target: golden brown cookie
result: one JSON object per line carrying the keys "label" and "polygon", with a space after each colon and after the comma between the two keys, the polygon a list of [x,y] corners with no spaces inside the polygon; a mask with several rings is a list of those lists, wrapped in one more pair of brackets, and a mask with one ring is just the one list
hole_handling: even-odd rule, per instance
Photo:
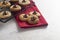
{"label": "golden brown cookie", "polygon": [[19,17],[20,20],[23,21],[27,21],[28,19],[28,15],[24,14],[20,14]]}
{"label": "golden brown cookie", "polygon": [[7,11],[3,11],[1,12],[0,13],[0,18],[4,18],[3,19],[7,18],[11,16],[11,12]]}
{"label": "golden brown cookie", "polygon": [[30,4],[30,0],[20,0],[19,3],[21,5],[25,5],[23,6],[28,5]]}
{"label": "golden brown cookie", "polygon": [[33,11],[28,14],[30,15],[35,15],[39,17],[41,14],[40,13],[36,11]]}
{"label": "golden brown cookie", "polygon": [[28,23],[31,24],[37,24],[39,20],[39,18],[35,15],[31,16],[28,18]]}
{"label": "golden brown cookie", "polygon": [[21,6],[17,5],[12,5],[10,8],[11,11],[17,11],[21,10]]}
{"label": "golden brown cookie", "polygon": [[0,7],[10,7],[11,3],[7,1],[2,1],[4,2],[0,2]]}

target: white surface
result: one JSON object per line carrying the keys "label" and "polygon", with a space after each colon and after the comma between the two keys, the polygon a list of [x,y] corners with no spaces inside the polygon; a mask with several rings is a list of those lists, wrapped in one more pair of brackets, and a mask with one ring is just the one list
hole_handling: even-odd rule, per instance
{"label": "white surface", "polygon": [[34,0],[39,9],[49,24],[47,27],[48,28],[36,28],[24,29],[20,29],[16,28],[18,27],[14,19],[10,20],[9,22],[4,24],[2,23],[0,23],[0,40],[60,40],[60,8],[59,4],[60,6],[60,1],[58,0]]}

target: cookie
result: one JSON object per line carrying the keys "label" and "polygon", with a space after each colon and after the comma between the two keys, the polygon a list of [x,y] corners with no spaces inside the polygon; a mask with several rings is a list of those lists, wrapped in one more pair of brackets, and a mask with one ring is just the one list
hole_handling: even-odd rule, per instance
{"label": "cookie", "polygon": [[20,14],[19,17],[20,20],[23,21],[27,21],[28,19],[28,15],[24,14]]}
{"label": "cookie", "polygon": [[10,8],[11,11],[17,11],[21,10],[21,6],[17,5],[12,5]]}

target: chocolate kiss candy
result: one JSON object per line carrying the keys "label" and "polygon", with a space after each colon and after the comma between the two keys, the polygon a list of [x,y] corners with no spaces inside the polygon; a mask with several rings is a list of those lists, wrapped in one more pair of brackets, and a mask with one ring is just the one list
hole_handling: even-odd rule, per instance
{"label": "chocolate kiss candy", "polygon": [[27,18],[27,15],[25,13],[24,18]]}
{"label": "chocolate kiss candy", "polygon": [[12,7],[16,8],[16,4]]}
{"label": "chocolate kiss candy", "polygon": [[6,11],[4,11],[3,15],[6,15]]}
{"label": "chocolate kiss candy", "polygon": [[26,2],[27,1],[23,0],[22,2]]}
{"label": "chocolate kiss candy", "polygon": [[35,21],[35,19],[37,18],[33,17],[32,16],[31,21]]}
{"label": "chocolate kiss candy", "polygon": [[35,10],[33,13],[33,14],[37,14]]}

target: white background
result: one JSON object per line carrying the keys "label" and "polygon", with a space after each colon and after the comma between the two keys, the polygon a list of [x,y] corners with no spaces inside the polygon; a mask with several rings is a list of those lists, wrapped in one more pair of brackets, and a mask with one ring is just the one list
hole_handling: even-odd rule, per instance
{"label": "white background", "polygon": [[49,24],[46,28],[39,28],[41,27],[37,28],[33,28],[25,29],[20,29],[22,28],[19,29],[17,24],[15,20],[16,19],[13,19],[6,23],[1,23],[0,21],[0,40],[60,40],[60,0],[34,0],[37,6],[41,12],[42,14],[45,18]]}

